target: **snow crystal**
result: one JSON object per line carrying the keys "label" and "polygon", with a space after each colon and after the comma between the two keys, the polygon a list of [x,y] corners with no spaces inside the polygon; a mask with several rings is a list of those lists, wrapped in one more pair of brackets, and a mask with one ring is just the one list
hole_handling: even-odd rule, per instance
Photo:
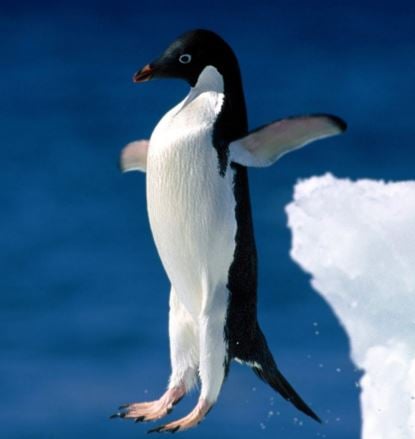
{"label": "snow crystal", "polygon": [[360,381],[363,422],[362,435],[364,439],[415,439],[415,200],[415,182],[386,183],[382,181],[338,179],[329,174],[319,177],[314,177],[298,183],[295,188],[294,201],[286,207],[293,236],[291,256],[306,271],[312,274],[312,285],[331,306],[350,337],[352,360],[366,372]]}

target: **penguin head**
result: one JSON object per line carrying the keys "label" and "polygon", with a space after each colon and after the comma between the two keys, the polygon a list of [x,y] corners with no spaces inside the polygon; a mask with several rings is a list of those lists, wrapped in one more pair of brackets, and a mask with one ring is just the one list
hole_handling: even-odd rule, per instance
{"label": "penguin head", "polygon": [[237,60],[230,46],[219,36],[211,31],[200,29],[187,32],[175,40],[164,52],[161,56],[145,66],[133,75],[133,82],[137,83],[146,81],[156,78],[175,78],[182,79],[189,83],[192,87],[196,84],[200,74],[206,67],[211,66],[217,69],[220,74],[224,77],[228,75],[236,69],[239,72]]}

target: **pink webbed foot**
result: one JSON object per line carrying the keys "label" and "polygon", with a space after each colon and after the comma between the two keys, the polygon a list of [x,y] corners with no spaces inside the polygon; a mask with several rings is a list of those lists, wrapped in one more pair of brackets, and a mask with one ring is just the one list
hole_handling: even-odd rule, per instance
{"label": "pink webbed foot", "polygon": [[186,416],[180,419],[161,426],[156,427],[148,431],[148,433],[159,432],[169,432],[174,433],[178,431],[183,431],[197,426],[204,418],[212,407],[212,404],[209,404],[206,400],[200,399],[195,408]]}
{"label": "pink webbed foot", "polygon": [[120,411],[111,416],[111,418],[119,418],[135,420],[135,422],[141,422],[152,421],[160,419],[168,414],[172,411],[174,405],[178,403],[185,394],[185,390],[184,386],[178,386],[167,390],[159,400],[149,402],[125,404],[120,407]]}

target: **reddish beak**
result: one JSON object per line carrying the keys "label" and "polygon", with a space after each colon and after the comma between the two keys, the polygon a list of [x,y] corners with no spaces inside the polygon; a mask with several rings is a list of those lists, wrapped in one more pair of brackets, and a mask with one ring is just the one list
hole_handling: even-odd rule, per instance
{"label": "reddish beak", "polygon": [[147,81],[151,79],[153,75],[153,70],[149,63],[148,65],[144,66],[141,70],[135,73],[132,78],[134,83],[138,83]]}

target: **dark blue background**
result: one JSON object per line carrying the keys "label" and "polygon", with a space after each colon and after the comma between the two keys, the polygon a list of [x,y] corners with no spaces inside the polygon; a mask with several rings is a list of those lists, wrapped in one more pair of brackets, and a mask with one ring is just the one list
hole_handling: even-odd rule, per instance
{"label": "dark blue background", "polygon": [[[270,2],[152,2],[13,2],[0,4],[0,92],[1,186],[0,367],[0,436],[7,438],[130,438],[143,436],[148,426],[107,419],[120,403],[157,397],[165,387],[169,371],[167,327],[168,284],[152,242],[146,214],[144,176],[139,173],[121,175],[116,167],[121,146],[135,138],[148,137],[160,116],[187,93],[187,85],[177,81],[156,81],[138,86],[131,83],[132,73],[160,53],[177,35],[196,26],[216,30],[233,46],[240,60],[252,128],[276,118],[299,113],[330,112],[342,116],[349,124],[348,135],[321,142],[288,156],[272,168],[251,171],[251,190],[260,263],[260,319],[275,356],[289,379],[325,422],[322,426],[304,417],[254,377],[248,369],[234,364],[218,402],[206,421],[185,437],[251,438],[257,437],[350,439],[359,437],[360,421],[357,381],[360,375],[348,359],[348,341],[331,310],[309,286],[309,279],[289,258],[290,236],[283,207],[290,201],[295,180],[329,171],[344,178],[413,179],[414,175],[415,9],[412,3],[316,1]],[[178,405],[173,417],[185,414],[196,400],[196,393]]]}

